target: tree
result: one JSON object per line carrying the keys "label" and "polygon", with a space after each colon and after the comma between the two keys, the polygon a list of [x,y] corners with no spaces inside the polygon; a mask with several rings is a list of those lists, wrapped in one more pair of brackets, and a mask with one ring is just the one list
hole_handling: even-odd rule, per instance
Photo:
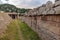
{"label": "tree", "polygon": [[22,13],[29,12],[27,11],[32,10],[30,9],[18,8],[16,6],[9,4],[1,4],[0,7],[0,11],[11,12]]}

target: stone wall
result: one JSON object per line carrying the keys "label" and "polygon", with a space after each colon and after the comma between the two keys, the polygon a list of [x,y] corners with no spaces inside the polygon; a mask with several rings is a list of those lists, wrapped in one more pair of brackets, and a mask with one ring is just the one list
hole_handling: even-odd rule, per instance
{"label": "stone wall", "polygon": [[[41,37],[42,40],[60,40],[60,4],[58,2],[60,2],[60,1],[55,2],[55,4],[52,4],[50,1],[49,2],[47,2],[47,4],[45,4],[28,12],[28,13],[27,12],[23,16],[20,16],[20,18],[23,22],[27,23],[31,29],[32,28],[34,31],[38,33],[39,36]],[[48,5],[49,4],[49,5]]]}
{"label": "stone wall", "polygon": [[0,37],[1,37],[7,32],[5,32],[7,28],[7,26],[10,22],[12,20],[8,15],[7,13],[1,13],[0,11]]}

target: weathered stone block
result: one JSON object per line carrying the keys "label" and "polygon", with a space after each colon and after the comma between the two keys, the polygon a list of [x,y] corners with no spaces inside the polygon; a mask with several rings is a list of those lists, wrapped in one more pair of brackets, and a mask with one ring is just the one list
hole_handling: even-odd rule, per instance
{"label": "weathered stone block", "polygon": [[55,2],[55,6],[56,6],[60,5],[60,1],[56,1],[58,2]]}
{"label": "weathered stone block", "polygon": [[54,14],[56,12],[52,9],[48,11],[47,14]]}
{"label": "weathered stone block", "polygon": [[54,14],[60,14],[60,6],[57,7],[53,9],[57,12]]}
{"label": "weathered stone block", "polygon": [[49,0],[46,4],[46,8],[52,8],[53,7],[53,3],[50,1]]}
{"label": "weathered stone block", "polygon": [[43,11],[44,12],[46,9],[46,7],[41,7],[41,9],[40,7],[38,11],[41,15]]}

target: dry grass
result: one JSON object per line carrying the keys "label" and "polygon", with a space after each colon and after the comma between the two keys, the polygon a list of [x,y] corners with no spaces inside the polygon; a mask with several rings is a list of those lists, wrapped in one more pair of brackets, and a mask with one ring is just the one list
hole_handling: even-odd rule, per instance
{"label": "dry grass", "polygon": [[6,33],[4,37],[0,38],[0,40],[19,40],[18,31],[17,26],[15,22],[16,21],[12,21],[8,26],[8,30],[7,28]]}

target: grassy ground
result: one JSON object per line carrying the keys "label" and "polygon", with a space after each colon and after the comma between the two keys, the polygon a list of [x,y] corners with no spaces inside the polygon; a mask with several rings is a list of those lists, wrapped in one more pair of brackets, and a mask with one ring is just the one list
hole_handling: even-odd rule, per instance
{"label": "grassy ground", "polygon": [[30,29],[26,23],[22,23],[21,20],[19,24],[23,35],[23,36],[25,39],[26,40],[41,40],[38,36],[36,32],[34,32],[31,28]]}
{"label": "grassy ground", "polygon": [[[21,33],[22,31],[22,36],[24,39],[25,40],[41,40],[36,33],[37,32],[35,32],[30,28],[26,25],[28,24],[23,23],[19,20],[15,20],[11,22],[7,27],[8,27],[6,31],[6,35],[5,33],[4,37],[1,38],[0,36],[0,40],[21,40],[19,36],[20,34],[21,36],[21,34],[18,33],[20,33],[19,30],[20,28]],[[16,24],[17,22],[18,24]],[[18,27],[16,26],[18,25]]]}
{"label": "grassy ground", "polygon": [[17,22],[13,21],[7,26],[8,28],[6,31],[6,33],[4,37],[2,38],[0,38],[0,40],[19,40],[18,31],[16,24],[16,23]]}

